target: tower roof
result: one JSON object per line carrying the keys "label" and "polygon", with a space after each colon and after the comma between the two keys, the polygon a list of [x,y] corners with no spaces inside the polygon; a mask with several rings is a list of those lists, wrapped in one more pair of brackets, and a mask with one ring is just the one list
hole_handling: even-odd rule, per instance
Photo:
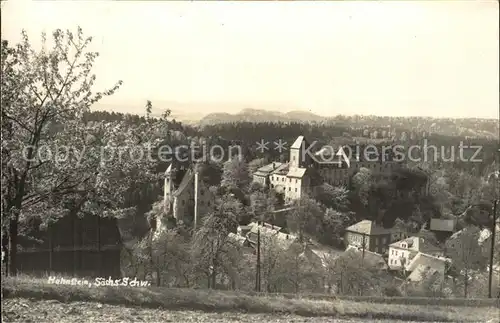
{"label": "tower roof", "polygon": [[294,143],[292,144],[291,149],[300,149],[305,139],[304,140],[304,136],[300,135],[302,136],[298,136]]}
{"label": "tower roof", "polygon": [[172,171],[172,164],[170,164],[165,172],[165,175],[168,175],[166,174],[170,175]]}

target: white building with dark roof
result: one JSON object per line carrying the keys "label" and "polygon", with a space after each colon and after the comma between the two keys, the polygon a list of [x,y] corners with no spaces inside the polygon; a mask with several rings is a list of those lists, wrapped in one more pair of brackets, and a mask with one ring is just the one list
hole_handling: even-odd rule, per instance
{"label": "white building with dark roof", "polygon": [[444,250],[441,248],[432,244],[428,241],[421,237],[414,236],[390,244],[389,247],[388,264],[391,269],[402,269],[410,263],[416,255],[420,253],[438,257],[444,256]]}
{"label": "white building with dark roof", "polygon": [[303,136],[299,136],[290,147],[290,161],[287,163],[273,162],[258,169],[253,175],[253,181],[259,183],[264,186],[268,186],[277,192],[284,194],[285,202],[289,203],[295,200],[300,199],[304,192],[310,188],[310,178],[308,173],[309,169],[313,162],[311,157],[305,152],[309,145]]}

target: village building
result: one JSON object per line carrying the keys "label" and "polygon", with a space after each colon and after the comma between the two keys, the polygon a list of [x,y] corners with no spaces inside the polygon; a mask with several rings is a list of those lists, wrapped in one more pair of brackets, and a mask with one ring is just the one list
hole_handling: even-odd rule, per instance
{"label": "village building", "polygon": [[345,233],[344,240],[346,245],[351,246],[381,254],[387,252],[391,243],[407,237],[406,229],[397,225],[391,228],[383,228],[382,226],[376,225],[374,221],[368,220],[363,220],[347,228]]}
{"label": "village building", "polygon": [[311,264],[325,268],[328,261],[333,259],[339,254],[331,249],[309,241],[305,241],[301,242],[296,235],[283,232],[281,227],[263,222],[261,223],[253,222],[247,225],[238,226],[237,230],[237,234],[232,233],[228,234],[230,238],[241,246],[247,251],[252,250],[256,250],[258,242],[258,236],[260,233],[260,238],[261,248],[267,248],[267,244],[271,243],[275,243],[278,248],[284,251],[288,250],[293,246],[297,246],[301,252],[298,256]]}
{"label": "village building", "polygon": [[410,263],[416,255],[420,253],[440,257],[444,256],[444,252],[441,248],[430,243],[421,237],[417,237],[413,236],[393,243],[389,245],[388,264],[390,269],[397,270],[401,269],[405,269]]}
{"label": "village building", "polygon": [[361,257],[362,263],[367,265],[368,267],[373,268],[379,270],[387,270],[388,266],[385,260],[381,254],[367,250],[363,250],[353,246],[348,246],[345,251],[345,255],[351,255],[357,257]]}
{"label": "village building", "polygon": [[407,273],[409,273],[407,280],[415,282],[421,281],[425,278],[431,275],[436,275],[442,278],[444,278],[447,271],[450,268],[451,260],[447,258],[439,256],[435,256],[419,252],[418,254],[413,257],[405,268]]}
{"label": "village building", "polygon": [[203,181],[203,168],[196,164],[192,165],[186,169],[181,168],[179,169],[175,167],[175,164],[171,164],[165,172],[164,185],[164,203],[165,211],[179,223],[183,222],[192,225],[196,225],[203,216],[211,210],[215,202],[215,198]]}
{"label": "village building", "polygon": [[[382,149],[382,153],[376,151],[359,153],[357,147],[343,146],[349,163],[329,146],[325,146],[314,153],[304,136],[299,136],[290,148],[289,163],[274,162],[260,168],[253,174],[253,181],[270,188],[279,193],[283,193],[287,203],[300,198],[304,192],[310,191],[314,185],[320,185],[325,182],[333,186],[348,186],[353,175],[362,168],[378,172],[389,172],[403,168],[404,161],[395,159],[391,149]],[[428,194],[429,186],[427,175],[423,170],[411,170],[414,178],[418,179],[418,183],[412,183],[412,189],[417,188],[421,194]],[[315,182],[319,179],[319,183]]]}
{"label": "village building", "polygon": [[456,229],[457,224],[457,220],[456,218],[446,219],[432,218],[430,222],[430,231],[441,232],[454,233]]}
{"label": "village building", "polygon": [[239,226],[237,230],[239,236],[246,238],[246,245],[256,248],[259,232],[261,237],[261,243],[266,243],[272,240],[277,243],[285,250],[289,249],[291,245],[298,242],[297,236],[290,234],[282,232],[282,228],[268,223],[263,222],[261,223],[253,222],[248,225],[244,226]]}
{"label": "village building", "polygon": [[309,145],[303,136],[299,136],[295,141],[290,148],[290,159],[288,163],[283,163],[273,162],[258,169],[253,175],[253,181],[274,189],[276,192],[284,194],[285,202],[288,203],[298,199],[311,188],[311,183],[310,170],[313,165],[313,160],[306,152]]}

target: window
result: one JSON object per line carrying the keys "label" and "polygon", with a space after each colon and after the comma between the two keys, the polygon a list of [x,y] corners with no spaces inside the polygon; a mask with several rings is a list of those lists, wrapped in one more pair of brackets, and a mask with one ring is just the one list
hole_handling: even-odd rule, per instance
{"label": "window", "polygon": [[297,188],[295,188],[295,192],[297,192]]}
{"label": "window", "polygon": [[291,183],[291,178],[289,178],[289,182]]}
{"label": "window", "polygon": [[292,160],[295,161],[295,156],[294,157],[293,155]]}
{"label": "window", "polygon": [[290,190],[288,191],[291,191],[291,187],[287,188]]}
{"label": "window", "polygon": [[274,188],[274,184],[271,184],[271,188]]}
{"label": "window", "polygon": [[200,191],[200,195],[203,196],[204,195],[204,191],[202,188]]}
{"label": "window", "polygon": [[210,201],[208,201],[207,204],[209,207],[211,205]]}
{"label": "window", "polygon": [[297,180],[296,178],[295,183],[298,183],[298,179]]}
{"label": "window", "polygon": [[282,179],[282,182],[286,181],[285,180],[284,176]]}
{"label": "window", "polygon": [[185,205],[185,200],[182,200],[182,205]]}

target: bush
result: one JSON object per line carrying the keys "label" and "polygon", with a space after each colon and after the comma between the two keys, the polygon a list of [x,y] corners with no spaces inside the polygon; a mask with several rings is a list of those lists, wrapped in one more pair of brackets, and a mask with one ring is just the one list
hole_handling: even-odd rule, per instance
{"label": "bush", "polygon": [[393,286],[388,286],[384,288],[384,295],[388,297],[399,297],[403,296],[400,290],[397,286],[391,285]]}

